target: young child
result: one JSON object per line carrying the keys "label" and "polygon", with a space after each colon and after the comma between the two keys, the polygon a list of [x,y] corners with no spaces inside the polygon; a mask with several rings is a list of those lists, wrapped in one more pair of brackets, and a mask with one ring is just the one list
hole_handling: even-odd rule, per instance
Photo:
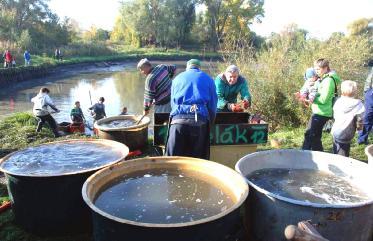
{"label": "young child", "polygon": [[76,100],[74,108],[72,109],[70,113],[70,117],[73,123],[82,123],[85,118],[81,108],[80,107],[80,103],[81,102],[77,101]]}
{"label": "young child", "polygon": [[331,133],[333,137],[333,153],[348,157],[350,150],[350,144],[355,134],[357,127],[357,123],[361,122],[361,118],[365,110],[364,106],[361,100],[355,98],[357,90],[357,83],[351,80],[347,80],[342,82],[341,87],[341,96],[335,103],[333,109],[334,123],[331,130]]}
{"label": "young child", "polygon": [[95,104],[88,109],[93,111],[93,113],[92,114],[95,121],[99,120],[105,117],[106,117],[105,109],[105,105],[103,104],[105,100],[104,97],[100,97],[98,103]]}
{"label": "young child", "polygon": [[121,111],[120,115],[127,115],[127,107],[123,107],[122,112]]}
{"label": "young child", "polygon": [[298,99],[307,105],[312,104],[316,96],[317,92],[317,88],[319,84],[320,83],[319,78],[314,68],[308,68],[306,71],[304,76],[305,82],[304,84],[298,93],[296,93]]}

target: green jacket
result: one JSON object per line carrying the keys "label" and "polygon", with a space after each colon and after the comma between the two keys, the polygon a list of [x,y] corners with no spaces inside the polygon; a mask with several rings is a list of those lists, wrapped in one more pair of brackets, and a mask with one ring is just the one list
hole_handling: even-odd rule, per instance
{"label": "green jacket", "polygon": [[335,92],[335,87],[339,87],[338,86],[341,82],[341,80],[339,76],[333,71],[331,71],[323,76],[321,82],[318,86],[317,94],[311,107],[313,115],[314,114],[316,114],[322,116],[329,117],[333,117],[333,99]]}
{"label": "green jacket", "polygon": [[218,103],[217,106],[218,110],[222,110],[226,108],[228,103],[237,103],[237,96],[239,92],[241,96],[242,101],[243,99],[247,100],[251,102],[251,96],[249,90],[247,81],[240,74],[239,76],[236,83],[233,85],[229,85],[229,84],[223,74],[219,74],[215,79],[215,82],[218,99]]}
{"label": "green jacket", "polygon": [[84,115],[81,109],[82,108],[73,107],[75,108],[71,109],[70,116],[76,116],[80,117],[84,119]]}

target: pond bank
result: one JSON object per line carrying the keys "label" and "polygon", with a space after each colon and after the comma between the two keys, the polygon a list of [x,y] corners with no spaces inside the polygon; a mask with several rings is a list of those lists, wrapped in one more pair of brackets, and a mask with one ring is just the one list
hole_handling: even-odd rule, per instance
{"label": "pond bank", "polygon": [[142,58],[148,58],[151,60],[187,60],[191,58],[199,58],[205,61],[214,61],[221,60],[221,57],[217,54],[202,55],[188,54],[173,55],[155,54],[133,54],[131,55],[124,55],[106,56],[91,58],[78,58],[70,60],[66,60],[60,63],[44,63],[40,65],[32,66],[22,66],[14,68],[0,68],[0,87],[8,86],[11,84],[18,83],[34,79],[48,76],[57,73],[61,73],[67,71],[80,69],[84,67],[108,67],[114,65],[118,65],[121,63],[137,61]]}

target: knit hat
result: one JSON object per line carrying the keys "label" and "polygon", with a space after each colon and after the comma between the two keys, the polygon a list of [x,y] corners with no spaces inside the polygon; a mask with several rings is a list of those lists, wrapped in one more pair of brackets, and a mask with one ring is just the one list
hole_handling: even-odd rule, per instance
{"label": "knit hat", "polygon": [[146,58],[144,58],[140,60],[137,65],[137,69],[140,69],[143,65],[147,64],[150,65],[150,61]]}
{"label": "knit hat", "polygon": [[305,80],[306,80],[313,77],[317,76],[317,74],[314,69],[315,68],[310,67],[312,68],[308,68],[306,71],[304,76]]}
{"label": "knit hat", "polygon": [[189,68],[194,67],[200,68],[201,67],[201,63],[200,60],[196,59],[190,59],[187,63],[187,69],[191,69]]}

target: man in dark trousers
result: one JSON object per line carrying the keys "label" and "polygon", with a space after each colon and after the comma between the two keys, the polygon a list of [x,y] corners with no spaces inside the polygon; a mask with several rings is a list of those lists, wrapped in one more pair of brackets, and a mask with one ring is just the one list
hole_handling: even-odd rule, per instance
{"label": "man in dark trousers", "polygon": [[171,120],[166,149],[167,156],[187,156],[205,159],[209,159],[210,155],[210,147],[209,128],[215,119],[217,107],[217,95],[214,80],[205,73],[200,70],[202,64],[196,59],[192,59],[187,62],[187,67],[186,71],[181,73],[173,80],[171,90],[171,107],[170,120]]}
{"label": "man in dark trousers", "polygon": [[372,87],[373,75],[373,67],[372,67],[367,79],[366,78],[364,89],[365,95],[364,93],[365,101],[365,113],[363,119],[363,128],[360,132],[359,130],[358,139],[358,143],[360,144],[364,144],[368,145],[369,143],[369,135],[372,131],[373,121],[373,91]]}
{"label": "man in dark trousers", "polygon": [[31,103],[32,101],[34,103],[33,110],[34,115],[37,117],[38,121],[36,132],[40,132],[45,122],[46,122],[50,125],[49,126],[54,134],[55,137],[59,137],[60,135],[58,131],[56,122],[49,112],[48,107],[52,108],[56,113],[60,112],[54,104],[52,100],[48,95],[50,92],[48,88],[43,87],[36,96],[31,99]]}

